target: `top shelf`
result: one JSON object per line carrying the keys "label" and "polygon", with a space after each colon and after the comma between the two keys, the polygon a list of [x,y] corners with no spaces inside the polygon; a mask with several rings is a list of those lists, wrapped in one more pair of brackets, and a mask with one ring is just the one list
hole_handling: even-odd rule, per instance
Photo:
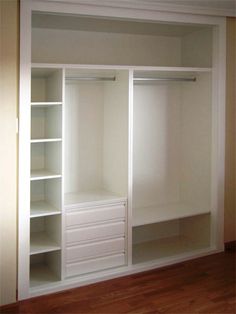
{"label": "top shelf", "polygon": [[98,64],[93,65],[89,64],[63,64],[43,63],[33,63],[31,64],[32,68],[43,68],[41,69],[48,68],[54,69],[57,68],[63,68],[73,70],[71,69],[77,70],[75,69],[82,70],[107,70],[124,70],[145,71],[154,71],[175,72],[191,72],[195,73],[200,72],[212,72],[212,68],[210,67],[195,67],[173,66],[144,66],[122,65],[102,65]]}
{"label": "top shelf", "polygon": [[133,208],[133,227],[149,224],[163,222],[177,219],[190,217],[210,213],[210,208],[205,208],[193,206],[183,203],[175,203],[171,204],[161,205],[147,207]]}

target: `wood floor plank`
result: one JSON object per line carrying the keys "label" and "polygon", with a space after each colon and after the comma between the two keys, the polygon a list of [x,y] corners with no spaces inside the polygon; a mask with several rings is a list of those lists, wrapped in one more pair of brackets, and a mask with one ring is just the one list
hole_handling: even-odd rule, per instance
{"label": "wood floor plank", "polygon": [[52,313],[65,314],[91,313],[102,314],[130,313],[135,314],[201,314],[236,314],[236,256],[235,252],[225,252],[174,265],[163,268],[94,284],[45,296],[34,298],[11,305],[0,308],[0,314],[48,314]]}

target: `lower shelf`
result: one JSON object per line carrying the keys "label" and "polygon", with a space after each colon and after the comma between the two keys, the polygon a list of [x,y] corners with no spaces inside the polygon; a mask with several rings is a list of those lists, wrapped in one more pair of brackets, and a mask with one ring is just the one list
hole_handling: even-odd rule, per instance
{"label": "lower shelf", "polygon": [[58,282],[61,280],[61,251],[53,251],[55,252],[50,252],[32,255],[30,257],[30,288],[36,288],[40,286],[49,285],[53,283]]}
{"label": "lower shelf", "polygon": [[36,254],[47,252],[60,250],[60,246],[56,241],[52,239],[44,232],[33,232],[32,234],[31,232],[30,243],[30,253],[31,255]]}
{"label": "lower shelf", "polygon": [[30,272],[30,287],[32,288],[37,287],[43,285],[47,285],[51,283],[56,282],[60,280],[52,270],[45,264],[34,264],[36,265],[31,265]]}
{"label": "lower shelf", "polygon": [[203,249],[209,247],[208,241],[200,242],[194,241],[186,237],[182,236],[174,236],[172,237],[164,238],[136,244],[133,245],[133,264],[136,264],[150,261],[158,259],[172,256],[187,253],[192,252],[199,249]]}

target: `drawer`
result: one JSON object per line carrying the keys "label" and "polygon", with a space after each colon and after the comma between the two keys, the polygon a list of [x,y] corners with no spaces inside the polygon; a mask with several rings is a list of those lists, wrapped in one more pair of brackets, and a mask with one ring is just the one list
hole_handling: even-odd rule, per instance
{"label": "drawer", "polygon": [[110,268],[117,267],[125,265],[125,254],[118,254],[116,255],[108,256],[80,262],[68,264],[66,266],[66,277],[74,276],[92,272],[104,270]]}
{"label": "drawer", "polygon": [[68,213],[66,213],[66,227],[72,227],[77,225],[88,224],[103,222],[109,220],[113,220],[117,219],[124,220],[125,218],[125,205],[116,205],[114,206],[108,206],[93,208],[88,209],[84,210],[78,209],[77,211],[73,211]]}
{"label": "drawer", "polygon": [[82,227],[75,229],[67,230],[66,233],[66,243],[68,244],[72,244],[77,242],[95,240],[104,239],[114,237],[123,237],[125,233],[125,223],[123,222],[119,222],[115,223],[105,224],[87,227]]}
{"label": "drawer", "polygon": [[114,254],[123,253],[125,250],[125,241],[124,237],[120,238],[114,239],[104,241],[96,242],[88,244],[69,247],[66,250],[66,262],[72,262],[76,261],[89,259],[99,257],[106,255],[110,255]]}

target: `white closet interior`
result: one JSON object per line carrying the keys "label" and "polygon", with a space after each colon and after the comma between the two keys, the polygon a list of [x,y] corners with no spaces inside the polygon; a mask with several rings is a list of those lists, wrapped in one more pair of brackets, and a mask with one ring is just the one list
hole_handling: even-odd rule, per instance
{"label": "white closet interior", "polygon": [[160,21],[84,16],[34,11],[32,15],[31,57],[30,152],[30,246],[28,253],[30,262],[29,287],[31,295],[41,294],[44,288],[54,292],[64,285],[68,286],[109,276],[134,272],[156,266],[168,264],[210,252],[216,249],[217,217],[217,195],[214,172],[216,168],[217,136],[217,113],[216,90],[217,62],[216,27],[211,23],[178,23],[174,20],[166,22]]}
{"label": "white closet interior", "polygon": [[[150,258],[154,259],[163,256],[180,253],[187,250],[209,245],[210,234],[209,214],[211,210],[211,176],[212,162],[211,158],[212,132],[211,73],[160,73],[156,72],[146,73],[137,70],[134,75],[140,78],[134,86],[134,95],[133,162],[133,259],[134,263]],[[208,232],[202,234],[201,227]],[[185,217],[193,217],[189,220]],[[193,81],[188,81],[191,77]]]}
{"label": "white closet interior", "polygon": [[119,197],[127,198],[128,188],[128,90],[129,86],[128,81],[128,71],[96,71],[66,70],[65,102],[65,194],[65,205],[90,201],[109,200]]}
{"label": "white closet interior", "polygon": [[49,14],[45,15],[38,13],[34,13],[32,20],[32,62],[71,64],[85,64],[151,66],[211,67],[212,63],[212,28],[208,26],[191,24],[189,25],[170,23],[164,23],[137,21],[133,21],[104,18],[89,17]]}

